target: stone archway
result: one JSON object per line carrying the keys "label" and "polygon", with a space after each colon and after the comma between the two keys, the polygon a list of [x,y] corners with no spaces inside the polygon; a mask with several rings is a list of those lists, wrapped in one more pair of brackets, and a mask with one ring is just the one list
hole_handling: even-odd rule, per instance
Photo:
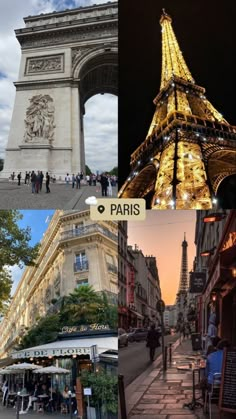
{"label": "stone archway", "polygon": [[9,177],[12,172],[39,170],[48,171],[57,177],[64,176],[66,172],[75,173],[85,169],[83,122],[84,104],[89,98],[98,93],[111,93],[117,95],[118,85],[118,2],[109,3],[51,13],[37,16],[30,16],[24,19],[26,27],[15,31],[22,50],[19,80],[15,83],[16,89],[16,97],[6,152],[4,168],[0,177]]}

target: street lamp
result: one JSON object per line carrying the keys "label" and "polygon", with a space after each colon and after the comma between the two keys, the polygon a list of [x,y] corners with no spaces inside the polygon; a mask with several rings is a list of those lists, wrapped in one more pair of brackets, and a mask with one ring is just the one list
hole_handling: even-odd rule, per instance
{"label": "street lamp", "polygon": [[204,217],[203,220],[204,223],[210,223],[217,222],[222,220],[226,217],[226,213],[225,212],[223,213],[211,213]]}
{"label": "street lamp", "polygon": [[215,245],[212,249],[208,249],[201,252],[200,255],[200,256],[205,257],[203,256],[208,256],[213,255],[216,248],[216,247]]}

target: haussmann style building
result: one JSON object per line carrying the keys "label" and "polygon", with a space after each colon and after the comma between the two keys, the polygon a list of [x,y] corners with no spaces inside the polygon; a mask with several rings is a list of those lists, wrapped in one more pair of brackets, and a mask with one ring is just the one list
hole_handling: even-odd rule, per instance
{"label": "haussmann style building", "polygon": [[84,284],[90,284],[96,292],[105,291],[109,299],[113,303],[117,303],[118,271],[118,223],[111,221],[91,222],[89,211],[66,211],[56,210],[41,241],[40,253],[35,267],[27,267],[23,273],[14,295],[8,311],[0,326],[0,359],[10,356],[12,352],[19,342],[21,337],[25,332],[27,328],[31,328],[39,318],[56,311],[62,297],[67,295],[77,288]]}

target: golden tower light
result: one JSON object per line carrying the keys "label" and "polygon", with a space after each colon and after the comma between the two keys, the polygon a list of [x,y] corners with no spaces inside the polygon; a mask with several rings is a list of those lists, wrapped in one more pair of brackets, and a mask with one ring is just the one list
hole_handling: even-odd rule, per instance
{"label": "golden tower light", "polygon": [[131,171],[125,183],[119,192],[118,196],[124,198],[147,198],[152,209],[209,209],[217,207],[216,193],[221,181],[226,177],[232,174],[236,174],[236,128],[230,125],[206,98],[204,88],[196,85],[184,59],[173,30],[171,17],[163,10],[160,22],[162,30],[162,70],[160,91],[154,100],[156,107],[153,118],[146,139],[134,152],[131,156]]}

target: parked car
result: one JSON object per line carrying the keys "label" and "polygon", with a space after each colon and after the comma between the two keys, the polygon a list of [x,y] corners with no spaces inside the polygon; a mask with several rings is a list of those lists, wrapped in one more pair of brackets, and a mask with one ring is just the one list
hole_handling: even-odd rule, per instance
{"label": "parked car", "polygon": [[146,328],[136,328],[130,333],[128,333],[128,338],[129,342],[134,342],[134,341],[138,342],[139,341],[146,340],[148,331]]}
{"label": "parked car", "polygon": [[128,346],[128,335],[124,329],[120,328],[118,328],[118,347],[124,346]]}

